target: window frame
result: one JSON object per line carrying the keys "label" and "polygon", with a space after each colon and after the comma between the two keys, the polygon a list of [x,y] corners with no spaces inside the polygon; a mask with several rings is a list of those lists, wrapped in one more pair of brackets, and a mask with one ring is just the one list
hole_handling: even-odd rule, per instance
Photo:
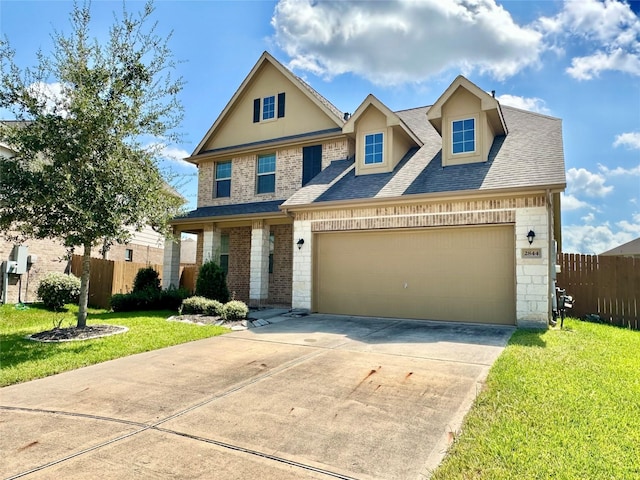
{"label": "window frame", "polygon": [[[261,121],[270,121],[276,119],[277,105],[276,101],[277,95],[270,95],[262,98],[261,103]],[[267,100],[272,100],[269,104],[269,109],[267,110]],[[271,116],[266,117],[267,111]]]}
{"label": "window frame", "polygon": [[[373,166],[378,166],[384,164],[384,132],[377,132],[373,133],[364,133],[363,152],[363,165],[368,167]],[[374,151],[370,153],[367,153],[368,139],[373,137],[373,142],[369,145],[374,148]],[[372,156],[375,161],[367,162],[367,158]],[[378,144],[380,147],[380,151],[375,151],[375,148]],[[376,137],[380,136],[380,141],[378,142]],[[377,162],[376,160],[379,154],[379,159]]]}
{"label": "window frame", "polygon": [[225,276],[228,275],[229,259],[229,234],[222,233],[220,236],[220,245],[219,264],[221,268],[225,274]]}
{"label": "window frame", "polygon": [[[273,194],[276,190],[276,176],[277,158],[275,153],[270,154],[257,155],[256,170],[256,195]],[[261,191],[260,185],[261,183],[261,178],[271,177],[269,176],[273,176],[273,189],[266,191]],[[273,169],[265,172],[260,172],[260,161],[269,158],[273,158]]]}
{"label": "window frame", "polygon": [[[214,168],[215,177],[214,182],[214,198],[227,198],[231,197],[231,192],[232,168],[232,161],[228,161],[216,162]],[[229,177],[218,177],[218,167],[221,165],[229,165]],[[229,195],[219,195],[219,182],[228,182],[229,188]]]}
{"label": "window frame", "polygon": [[133,262],[133,249],[126,248],[125,251],[125,262]]}
{"label": "window frame", "polygon": [[[451,154],[456,156],[473,154],[477,152],[477,119],[474,116],[454,119],[451,120]],[[470,131],[474,132],[472,140],[467,139],[465,134]],[[467,150],[466,144],[473,141],[473,149]],[[462,124],[462,130],[455,130],[455,124]],[[456,134],[462,134],[462,139],[456,141],[455,138]],[[462,145],[462,150],[456,152],[455,149],[456,145]],[[467,128],[466,122],[472,122],[473,125],[472,129]]]}

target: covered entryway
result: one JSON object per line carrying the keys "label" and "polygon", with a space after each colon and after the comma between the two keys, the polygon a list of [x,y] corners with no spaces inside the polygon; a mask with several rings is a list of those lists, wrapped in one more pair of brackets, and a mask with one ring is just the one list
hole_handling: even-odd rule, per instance
{"label": "covered entryway", "polygon": [[488,226],[353,232],[329,232],[316,234],[314,258],[314,310],[323,313],[472,322],[515,325],[515,259],[514,226]]}

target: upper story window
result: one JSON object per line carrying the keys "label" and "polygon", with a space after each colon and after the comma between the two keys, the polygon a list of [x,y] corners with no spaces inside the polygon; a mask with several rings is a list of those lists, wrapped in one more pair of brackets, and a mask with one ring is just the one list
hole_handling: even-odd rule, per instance
{"label": "upper story window", "polygon": [[275,181],[276,159],[275,154],[271,154],[267,155],[262,155],[258,157],[257,172],[257,186],[256,190],[258,194],[271,193],[275,193]]}
{"label": "upper story window", "polygon": [[384,134],[380,133],[365,135],[365,146],[364,163],[365,165],[383,163],[383,135]]}
{"label": "upper story window", "polygon": [[471,118],[452,122],[452,154],[475,152],[475,119]]}
{"label": "upper story window", "polygon": [[281,92],[276,95],[266,96],[262,98],[258,98],[254,99],[253,110],[253,123],[272,120],[275,118],[281,118],[285,117],[285,93]]}
{"label": "upper story window", "polygon": [[215,190],[214,194],[216,198],[226,197],[230,197],[231,176],[232,168],[232,161],[222,162],[216,163],[215,182]]}
{"label": "upper story window", "polygon": [[262,119],[265,120],[271,119],[275,117],[275,96],[264,97],[263,102],[262,115]]}

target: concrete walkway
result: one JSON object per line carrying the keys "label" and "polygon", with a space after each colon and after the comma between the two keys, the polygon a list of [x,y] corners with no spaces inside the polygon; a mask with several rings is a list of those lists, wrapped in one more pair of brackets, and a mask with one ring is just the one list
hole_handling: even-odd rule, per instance
{"label": "concrete walkway", "polygon": [[499,356],[514,328],[494,327],[388,319],[312,315],[300,318],[274,317],[269,325],[120,359],[39,380],[0,389],[0,478],[63,478],[306,479],[425,479],[441,460],[452,431],[456,431],[480,388],[493,361]]}

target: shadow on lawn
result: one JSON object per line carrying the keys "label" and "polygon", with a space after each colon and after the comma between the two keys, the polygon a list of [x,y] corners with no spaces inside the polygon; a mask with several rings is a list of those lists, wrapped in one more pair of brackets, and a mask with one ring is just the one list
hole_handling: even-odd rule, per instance
{"label": "shadow on lawn", "polygon": [[510,339],[508,343],[510,345],[515,345],[527,347],[535,347],[542,348],[546,347],[546,343],[542,337],[546,330],[536,329],[519,329],[514,332]]}

